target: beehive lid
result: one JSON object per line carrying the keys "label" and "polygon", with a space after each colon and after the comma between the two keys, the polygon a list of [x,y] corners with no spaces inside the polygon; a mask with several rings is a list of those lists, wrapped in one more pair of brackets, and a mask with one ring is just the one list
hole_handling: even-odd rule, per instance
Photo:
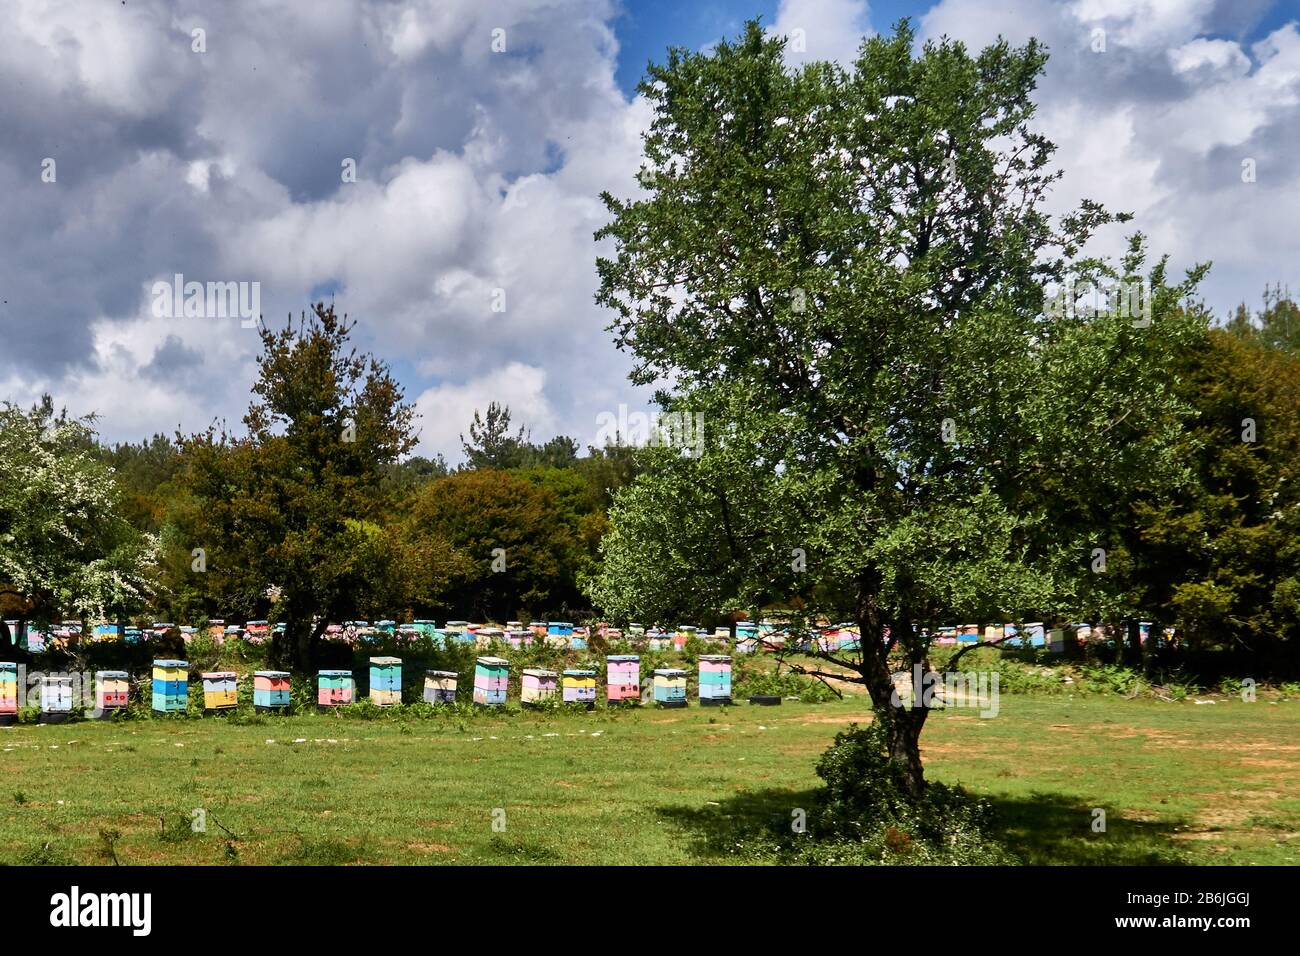
{"label": "beehive lid", "polygon": [[521,672],[525,675],[537,677],[554,678],[557,676],[556,672],[551,670],[535,668],[526,668]]}
{"label": "beehive lid", "polygon": [[508,662],[507,660],[495,657],[478,657],[476,663],[491,666],[508,666]]}
{"label": "beehive lid", "polygon": [[426,675],[433,677],[445,678],[450,677],[459,677],[457,672],[437,670],[426,670]]}
{"label": "beehive lid", "polygon": [[42,683],[48,684],[71,683],[71,676],[57,675],[45,675],[41,677]]}
{"label": "beehive lid", "polygon": [[657,676],[674,677],[686,675],[686,671],[681,669],[671,668],[665,668],[663,669],[656,669],[653,673]]}
{"label": "beehive lid", "polygon": [[151,625],[153,629],[169,629],[175,626],[172,622],[156,622]]}
{"label": "beehive lid", "polygon": [[497,636],[503,634],[502,630],[495,628],[481,628],[477,631],[480,635],[489,636]]}
{"label": "beehive lid", "polygon": [[208,622],[209,626],[218,625],[225,625],[225,619],[210,619]]}
{"label": "beehive lid", "polygon": [[291,676],[289,672],[265,670],[267,671],[256,671],[255,676],[263,677],[280,678]]}
{"label": "beehive lid", "polygon": [[233,678],[237,678],[236,672],[223,671],[219,672],[203,672],[201,675],[202,679],[207,680]]}
{"label": "beehive lid", "polygon": [[[96,671],[96,679],[125,679],[129,676],[127,671],[111,670],[104,671]],[[0,663],[0,668],[7,666]]]}
{"label": "beehive lid", "polygon": [[729,656],[725,655],[700,655],[699,660],[717,663],[730,663],[733,659]]}
{"label": "beehive lid", "polygon": [[265,620],[251,620],[246,622],[246,626],[264,626],[269,624],[269,621]]}
{"label": "beehive lid", "polygon": [[394,657],[370,657],[370,664],[383,665],[396,665],[401,663],[401,659]]}
{"label": "beehive lid", "polygon": [[639,662],[640,659],[638,655],[611,655],[607,657],[607,661]]}
{"label": "beehive lid", "polygon": [[16,670],[18,665],[14,662],[0,662],[0,669],[5,670]]}
{"label": "beehive lid", "polygon": [[594,677],[596,676],[596,671],[584,669],[567,669],[563,672],[565,676]]}
{"label": "beehive lid", "polygon": [[188,668],[188,662],[183,660],[167,659],[155,659],[154,666],[159,667],[184,668]]}
{"label": "beehive lid", "polygon": [[340,676],[352,677],[352,672],[349,670],[322,670],[318,671],[318,676],[329,676],[333,677]]}
{"label": "beehive lid", "polygon": [[414,624],[419,625],[432,625],[436,626],[436,622],[434,620],[418,619],[414,621]]}
{"label": "beehive lid", "polygon": [[448,627],[455,626],[468,626],[469,622],[462,620],[450,620],[446,623]]}
{"label": "beehive lid", "polygon": [[529,625],[530,627],[541,626],[546,626],[546,622],[542,621],[532,621]]}

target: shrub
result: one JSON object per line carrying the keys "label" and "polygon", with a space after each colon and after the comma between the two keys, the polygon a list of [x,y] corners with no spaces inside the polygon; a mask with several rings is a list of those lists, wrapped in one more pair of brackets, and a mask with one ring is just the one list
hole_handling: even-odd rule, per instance
{"label": "shrub", "polygon": [[867,727],[852,726],[838,734],[815,768],[825,784],[809,817],[808,834],[791,838],[786,851],[792,862],[811,864],[863,864],[880,863],[985,865],[1015,863],[1017,859],[987,833],[991,810],[988,804],[963,790],[931,782],[919,800],[907,794],[901,775],[889,758],[884,726],[876,721]]}

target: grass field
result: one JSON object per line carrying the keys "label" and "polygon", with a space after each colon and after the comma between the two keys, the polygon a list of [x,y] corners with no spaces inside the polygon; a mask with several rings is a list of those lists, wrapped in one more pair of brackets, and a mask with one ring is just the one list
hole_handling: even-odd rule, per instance
{"label": "grass field", "polygon": [[[725,846],[738,823],[785,817],[811,799],[817,756],[849,721],[870,719],[861,697],[827,704],[650,711],[555,715],[522,714],[466,720],[359,721],[323,716],[282,718],[245,726],[218,719],[22,726],[0,730],[0,860],[7,863],[244,864],[526,864],[746,862]],[[1300,702],[1252,703],[1220,699],[1214,706],[1093,696],[1076,698],[1004,695],[997,719],[935,713],[923,735],[929,777],[962,785],[992,800],[1005,841],[1026,863],[1300,863]],[[207,811],[206,833],[191,832],[193,809]],[[1095,807],[1106,809],[1106,833],[1091,832]],[[504,810],[504,832],[493,828],[495,809]]]}

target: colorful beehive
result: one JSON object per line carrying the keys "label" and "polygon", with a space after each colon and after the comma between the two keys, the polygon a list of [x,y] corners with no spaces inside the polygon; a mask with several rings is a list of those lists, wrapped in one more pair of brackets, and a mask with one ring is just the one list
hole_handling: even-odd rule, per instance
{"label": "colorful beehive", "polygon": [[627,629],[629,638],[634,639],[644,638],[646,630],[644,626],[638,623],[632,623],[630,622]]}
{"label": "colorful beehive", "polygon": [[544,637],[547,633],[548,628],[546,622],[533,621],[529,623],[528,630],[535,636],[540,637]]}
{"label": "colorful beehive", "polygon": [[126,671],[110,670],[95,672],[95,706],[92,716],[101,719],[108,718],[117,713],[124,713],[128,705],[129,687],[129,676]]}
{"label": "colorful beehive", "polygon": [[242,633],[242,629],[236,625],[226,625],[223,634],[223,639],[231,639],[239,637]]}
{"label": "colorful beehive", "polygon": [[1144,645],[1150,636],[1152,629],[1152,622],[1146,621],[1140,621],[1138,625],[1139,629],[1139,642]]}
{"label": "colorful beehive", "polygon": [[979,626],[973,625],[963,625],[959,630],[957,637],[959,642],[964,643],[977,643],[979,640]]}
{"label": "colorful beehive", "polygon": [[547,634],[557,636],[568,637],[572,635],[573,631],[573,624],[569,622],[547,622]]}
{"label": "colorful beehive", "polygon": [[503,640],[504,636],[503,632],[499,629],[495,628],[480,628],[474,634],[475,642],[478,647],[483,648],[490,647],[494,641],[499,642]]}
{"label": "colorful beehive", "polygon": [[18,685],[17,662],[0,662],[0,726],[15,723],[18,710]]}
{"label": "colorful beehive", "polygon": [[1025,633],[1031,646],[1042,647],[1046,645],[1046,636],[1044,624],[1040,622],[1034,622],[1025,624]]}
{"label": "colorful beehive", "polygon": [[265,620],[247,621],[244,627],[244,636],[247,641],[259,644],[265,642],[270,635],[270,626],[268,621]]}
{"label": "colorful beehive", "polygon": [[453,634],[462,634],[467,633],[469,622],[461,620],[455,621],[448,621],[444,629]]}
{"label": "colorful beehive", "polygon": [[394,657],[370,657],[370,700],[380,706],[389,706],[401,703],[401,659]]}
{"label": "colorful beehive", "polygon": [[218,643],[222,642],[226,633],[226,623],[224,619],[209,619],[207,626],[207,630],[210,637]]}
{"label": "colorful beehive", "polygon": [[682,650],[689,640],[698,636],[698,627],[694,626],[679,625],[673,639],[673,644],[676,649]]}
{"label": "colorful beehive", "polygon": [[40,722],[45,723],[60,723],[70,719],[73,703],[72,677],[67,675],[48,675],[41,678],[40,693]]}
{"label": "colorful beehive", "polygon": [[563,673],[561,682],[562,692],[562,698],[565,703],[572,703],[585,704],[590,710],[595,705],[597,693],[597,671],[588,669],[566,669]]}
{"label": "colorful beehive", "polygon": [[1059,654],[1065,652],[1066,648],[1066,632],[1064,628],[1051,628],[1048,634],[1048,647],[1051,652]]}
{"label": "colorful beehive", "polygon": [[396,632],[397,626],[397,622],[393,620],[382,620],[375,623],[376,630],[383,634],[392,634]]}
{"label": "colorful beehive", "polygon": [[256,671],[254,677],[254,710],[261,713],[286,713],[290,704],[290,673],[281,671]]}
{"label": "colorful beehive", "polygon": [[1008,623],[1003,625],[1002,630],[1004,637],[1003,646],[1009,646],[1016,647],[1021,646],[1022,642],[1020,635],[1020,631],[1017,625]]}
{"label": "colorful beehive", "polygon": [[732,703],[732,657],[723,655],[702,655],[699,659],[698,689],[700,705],[713,706]]}
{"label": "colorful beehive", "polygon": [[434,636],[437,630],[436,622],[432,620],[421,620],[414,621],[414,626],[416,630],[420,635],[430,637]]}
{"label": "colorful beehive", "polygon": [[506,621],[506,631],[515,630],[523,630],[523,623],[519,621]]}
{"label": "colorful beehive", "polygon": [[134,644],[140,642],[143,636],[141,629],[134,627],[127,627],[124,631],[124,641],[129,644]]}
{"label": "colorful beehive", "polygon": [[935,643],[940,644],[953,644],[957,642],[957,629],[953,626],[940,626],[936,632]]}
{"label": "colorful beehive", "polygon": [[645,635],[647,646],[650,650],[663,650],[671,646],[671,638],[658,628],[651,628]]}
{"label": "colorful beehive", "polygon": [[757,650],[759,632],[756,625],[747,623],[737,623],[736,628],[736,651],[740,653],[751,653]]}
{"label": "colorful beehive", "polygon": [[171,622],[154,622],[150,629],[155,637],[160,637],[164,636],[176,626]]}
{"label": "colorful beehive", "polygon": [[527,668],[522,671],[521,686],[521,703],[527,707],[535,707],[543,701],[555,697],[557,690],[558,674],[551,670],[531,668]]}
{"label": "colorful beehive", "polygon": [[97,641],[117,641],[120,637],[119,630],[117,624],[102,623],[94,625],[92,633],[92,640]]}
{"label": "colorful beehive", "polygon": [[587,649],[588,645],[587,634],[584,632],[580,633],[576,630],[569,638],[569,645],[571,649],[582,650]]}
{"label": "colorful beehive", "polygon": [[151,695],[152,699],[152,710],[160,712],[185,712],[188,701],[188,661],[172,659],[157,659],[153,662]]}
{"label": "colorful beehive", "polygon": [[494,657],[479,657],[476,662],[473,699],[476,704],[487,706],[503,706],[506,702],[509,664],[506,660]]}
{"label": "colorful beehive", "polygon": [[659,705],[665,707],[686,707],[687,701],[686,672],[681,669],[671,668],[657,669],[653,672],[653,689],[654,701]]}
{"label": "colorful beehive", "polygon": [[447,704],[454,703],[456,698],[458,674],[454,671],[426,670],[424,686],[424,702],[435,704],[442,703]]}
{"label": "colorful beehive", "polygon": [[205,711],[231,710],[237,706],[237,676],[235,672],[223,671],[219,672],[205,672],[201,674]]}
{"label": "colorful beehive", "polygon": [[355,698],[355,685],[351,670],[319,670],[318,675],[318,708],[325,709],[353,703]]}
{"label": "colorful beehive", "polygon": [[861,639],[860,632],[857,626],[852,624],[843,624],[839,625],[840,638],[839,647],[840,651],[858,651],[861,647]]}
{"label": "colorful beehive", "polygon": [[640,658],[636,655],[612,655],[607,658],[607,701],[630,701],[639,702],[641,694],[639,675]]}
{"label": "colorful beehive", "polygon": [[33,628],[29,625],[26,630],[26,645],[29,652],[34,653],[40,653],[46,650],[47,634],[43,630]]}

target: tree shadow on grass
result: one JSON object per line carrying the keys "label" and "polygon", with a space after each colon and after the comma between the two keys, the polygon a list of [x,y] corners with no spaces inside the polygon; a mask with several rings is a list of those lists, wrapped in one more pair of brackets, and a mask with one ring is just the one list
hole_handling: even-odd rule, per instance
{"label": "tree shadow on grass", "polygon": [[[1023,863],[1037,865],[1184,865],[1190,861],[1173,836],[1176,827],[1188,825],[1185,820],[1144,821],[1107,808],[1104,832],[1093,832],[1094,808],[1073,798],[1053,793],[1035,793],[1024,797],[1003,795],[985,796],[992,809],[988,833]],[[789,834],[799,811],[804,811],[810,821],[820,792],[816,789],[801,790],[763,789],[738,793],[702,807],[669,806],[657,808],[659,816],[681,829],[687,837],[689,852],[702,862],[741,861],[772,846],[785,834]],[[771,862],[782,862],[775,854]]]}

